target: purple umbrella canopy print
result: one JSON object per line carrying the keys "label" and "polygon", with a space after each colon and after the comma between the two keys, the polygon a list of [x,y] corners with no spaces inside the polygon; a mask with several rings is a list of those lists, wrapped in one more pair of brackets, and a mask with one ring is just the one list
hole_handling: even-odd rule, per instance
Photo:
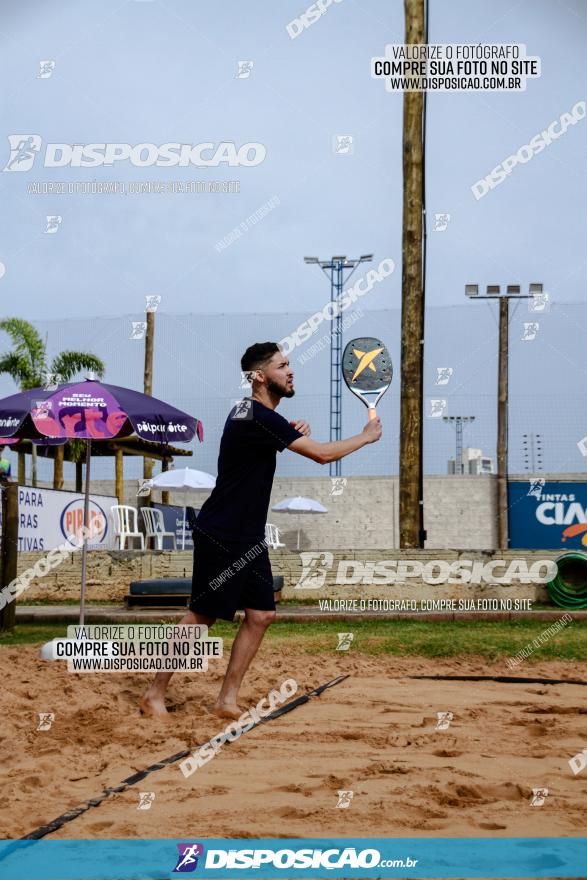
{"label": "purple umbrella canopy print", "polygon": [[67,384],[55,390],[34,388],[0,400],[0,438],[17,436],[28,439],[45,438],[64,441],[71,439],[106,440],[128,436],[134,432],[143,440],[159,442],[190,442],[196,434],[199,440],[203,441],[203,427],[199,420],[158,399],[134,390],[90,380]]}
{"label": "purple umbrella canopy print", "polygon": [[199,420],[158,399],[134,390],[86,379],[82,382],[67,383],[57,388],[33,388],[0,400],[0,444],[4,439],[17,437],[48,445],[60,444],[72,439],[86,440],[86,464],[84,508],[84,532],[82,552],[80,607],[80,627],[84,622],[87,558],[87,532],[89,521],[89,502],[91,447],[92,442],[123,438],[134,433],[143,440],[159,443],[190,442],[196,434],[201,443],[203,439],[203,426]]}

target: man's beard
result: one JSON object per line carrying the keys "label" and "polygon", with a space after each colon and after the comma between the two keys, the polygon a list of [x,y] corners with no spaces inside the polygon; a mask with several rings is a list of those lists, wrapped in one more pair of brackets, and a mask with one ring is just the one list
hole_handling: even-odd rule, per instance
{"label": "man's beard", "polygon": [[293,387],[289,390],[283,387],[272,380],[269,379],[267,382],[267,390],[281,397],[292,398],[295,394]]}

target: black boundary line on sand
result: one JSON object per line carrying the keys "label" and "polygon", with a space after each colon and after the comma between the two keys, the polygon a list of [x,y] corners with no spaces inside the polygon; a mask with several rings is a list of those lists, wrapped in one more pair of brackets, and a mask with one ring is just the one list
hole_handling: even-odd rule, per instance
{"label": "black boundary line on sand", "polygon": [[587,685],[587,681],[568,679],[550,679],[521,677],[499,676],[465,675],[413,675],[404,677],[413,680],[473,681],[493,681],[501,683],[545,684],[557,685],[562,684],[583,685]]}
{"label": "black boundary line on sand", "polygon": [[[66,812],[47,824],[40,827],[18,840],[38,840],[52,833],[90,809],[98,806],[105,800],[115,794],[123,791],[141,781],[154,771],[160,770],[192,754],[194,750],[201,746],[197,746],[191,749],[184,750],[155,763],[123,780],[119,785],[105,788],[101,794],[84,802],[73,809]],[[313,697],[320,696],[326,689],[336,686],[351,676],[342,675],[300,696],[274,711],[253,725],[250,730],[281,717],[299,706],[309,702]],[[227,740],[225,744],[229,745],[231,741]]]}

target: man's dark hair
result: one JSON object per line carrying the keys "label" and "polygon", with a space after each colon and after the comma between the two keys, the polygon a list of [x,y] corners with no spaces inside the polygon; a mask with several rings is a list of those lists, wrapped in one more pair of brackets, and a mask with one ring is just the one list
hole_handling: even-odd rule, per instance
{"label": "man's dark hair", "polygon": [[262,368],[273,356],[281,350],[278,344],[274,342],[266,342],[262,343],[256,343],[248,347],[241,359],[241,371],[246,372]]}

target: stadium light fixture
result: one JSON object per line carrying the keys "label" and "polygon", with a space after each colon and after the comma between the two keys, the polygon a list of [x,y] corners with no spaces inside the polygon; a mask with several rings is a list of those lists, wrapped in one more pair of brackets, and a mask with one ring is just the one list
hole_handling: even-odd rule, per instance
{"label": "stadium light fixture", "polygon": [[498,545],[500,549],[509,549],[507,484],[508,474],[508,436],[507,425],[508,403],[509,321],[509,299],[532,298],[542,293],[543,287],[542,283],[530,283],[528,293],[522,294],[520,284],[507,284],[505,293],[501,293],[500,285],[487,285],[485,294],[479,296],[478,285],[465,284],[465,294],[478,300],[494,298],[499,299],[498,371],[497,414],[497,530]]}
{"label": "stadium light fixture", "polygon": [[506,285],[506,289],[503,293],[500,284],[487,284],[485,293],[479,293],[479,284],[465,284],[465,295],[470,298],[475,297],[479,299],[490,298],[531,298],[543,293],[543,283],[530,283],[528,289],[528,293],[522,293],[520,284],[510,284]]}

